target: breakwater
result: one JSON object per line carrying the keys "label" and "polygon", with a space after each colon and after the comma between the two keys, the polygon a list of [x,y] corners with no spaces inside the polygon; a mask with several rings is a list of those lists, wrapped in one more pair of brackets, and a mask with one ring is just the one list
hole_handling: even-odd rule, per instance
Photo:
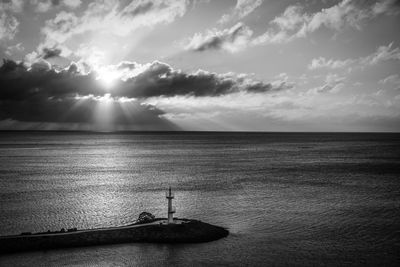
{"label": "breakwater", "polygon": [[208,242],[225,237],[230,233],[224,228],[195,220],[181,219],[179,223],[167,224],[159,219],[151,223],[136,224],[118,227],[83,230],[79,230],[67,232],[28,234],[0,237],[0,254],[23,251],[42,250],[71,247],[90,246],[123,243],[139,242],[162,243],[191,243]]}

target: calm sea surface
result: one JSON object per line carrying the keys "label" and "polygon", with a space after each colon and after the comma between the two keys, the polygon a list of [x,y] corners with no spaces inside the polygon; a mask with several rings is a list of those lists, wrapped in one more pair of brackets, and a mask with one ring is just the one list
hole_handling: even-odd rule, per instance
{"label": "calm sea surface", "polygon": [[255,266],[367,265],[374,266],[395,265],[400,262],[400,134],[258,133],[184,133],[102,134],[80,133],[9,133],[0,133],[0,235],[17,234],[26,231],[34,232],[76,227],[80,229],[124,225],[133,222],[141,211],[148,211],[159,217],[165,217],[167,204],[164,191],[170,185],[175,191],[176,216],[197,219],[229,228],[231,235],[224,239],[211,243],[177,245],[127,244],[24,253],[0,256],[0,266],[157,266],[161,265],[176,266],[210,265]]}

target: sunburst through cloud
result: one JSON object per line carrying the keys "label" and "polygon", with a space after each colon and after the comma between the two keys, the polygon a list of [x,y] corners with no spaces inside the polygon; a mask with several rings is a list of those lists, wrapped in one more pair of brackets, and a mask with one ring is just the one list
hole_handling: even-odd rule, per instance
{"label": "sunburst through cloud", "polygon": [[[399,42],[397,33],[379,28],[395,29],[399,19],[399,4],[393,0],[384,0],[373,2],[348,1],[289,3],[267,3],[263,1],[210,1],[80,1],[1,1],[0,56],[4,58],[0,74],[1,96],[0,129],[22,129],[28,123],[38,129],[49,123],[68,130],[70,109],[75,109],[74,123],[81,123],[76,113],[86,109],[93,121],[83,120],[96,128],[97,109],[81,106],[92,102],[78,100],[86,97],[103,98],[108,95],[112,99],[131,99],[144,105],[153,103],[154,109],[160,111],[159,118],[185,130],[294,131],[397,131],[400,124],[399,95],[394,78],[399,68]],[[27,102],[42,106],[32,113],[25,111]],[[126,129],[142,127],[128,123]]]}
{"label": "sunburst through cloud", "polygon": [[400,0],[43,0],[0,0],[0,266],[399,266],[400,198]]}

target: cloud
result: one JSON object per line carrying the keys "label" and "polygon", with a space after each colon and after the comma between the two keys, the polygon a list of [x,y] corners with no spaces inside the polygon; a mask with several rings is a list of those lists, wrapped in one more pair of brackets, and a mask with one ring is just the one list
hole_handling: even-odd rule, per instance
{"label": "cloud", "polygon": [[310,64],[308,65],[308,69],[313,70],[326,68],[329,69],[339,69],[351,67],[363,67],[375,65],[379,64],[379,63],[391,60],[400,60],[400,50],[398,47],[394,48],[393,43],[389,43],[391,44],[379,46],[376,51],[369,55],[355,59],[336,60],[332,59],[325,59],[324,57],[320,57],[312,60]]}
{"label": "cloud", "polygon": [[74,9],[79,7],[83,1],[79,0],[31,0],[30,3],[34,8],[35,11],[39,13],[43,13],[48,12],[51,8],[58,7],[66,7],[70,9]]}
{"label": "cloud", "polygon": [[[86,97],[74,97],[59,99],[45,99],[41,98],[33,99],[29,99],[29,104],[21,101],[6,101],[1,104],[0,121],[12,120],[16,122],[33,122],[67,124],[77,123],[81,124],[92,124],[96,126],[90,130],[118,130],[118,126],[125,125],[124,130],[178,130],[176,126],[161,116],[165,113],[157,108],[147,104],[143,104],[138,101],[132,100],[128,102],[122,102],[116,99],[106,97],[98,97],[88,96]],[[58,129],[62,125],[57,125]],[[80,125],[79,130],[83,127]]]}
{"label": "cloud", "polygon": [[10,57],[15,54],[24,51],[25,48],[23,47],[22,43],[17,43],[17,44],[10,46],[8,46],[5,52],[6,55]]}
{"label": "cloud", "polygon": [[44,48],[43,51],[43,56],[42,54],[43,59],[47,59],[55,57],[59,57],[62,52],[62,50],[58,48],[52,48],[54,49],[48,48]]}
{"label": "cloud", "polygon": [[35,5],[35,11],[41,13],[43,13],[49,11],[53,4],[52,1],[49,0],[47,1],[34,0],[30,2],[34,7]]}
{"label": "cloud", "polygon": [[379,81],[379,83],[383,84],[394,83],[398,83],[400,82],[400,78],[398,74],[395,74],[391,75]]}
{"label": "cloud", "polygon": [[309,34],[323,27],[337,31],[347,27],[352,27],[358,29],[362,28],[364,22],[375,18],[380,15],[391,15],[399,13],[399,6],[396,0],[384,0],[376,2],[355,1],[349,0],[344,0],[339,3],[330,7],[311,14],[304,12],[303,6],[297,4],[287,7],[283,14],[277,17],[270,22],[270,28],[263,34],[259,36],[252,41],[253,45],[258,45],[270,43],[282,43],[289,42],[298,38],[304,38]]}
{"label": "cloud", "polygon": [[60,70],[64,68],[69,65],[73,61],[67,57],[72,53],[69,49],[62,45],[55,46],[51,47],[47,47],[40,45],[37,50],[24,55],[24,64],[29,67],[36,62],[43,60],[50,63],[54,69]]}
{"label": "cloud", "polygon": [[155,61],[155,62],[143,65],[136,63],[132,63],[124,62],[116,67],[124,74],[123,80],[125,82],[113,90],[119,96],[138,98],[143,98],[163,96],[165,97],[180,96],[193,96],[197,97],[212,96],[219,96],[228,94],[241,92],[254,93],[263,93],[290,89],[286,83],[280,84],[265,83],[260,81],[255,80],[246,75],[239,75],[232,73],[219,74],[202,70],[199,70],[191,73],[187,73],[174,69],[166,63]]}
{"label": "cloud", "polygon": [[16,13],[18,13],[22,11],[24,3],[24,0],[4,0],[0,1],[0,10],[4,11],[8,11]]}
{"label": "cloud", "polygon": [[[307,23],[309,16],[302,13],[303,9],[300,5],[295,5],[287,7],[283,14],[270,22],[271,27],[263,34],[252,40],[252,45],[260,45],[266,43],[279,43],[288,42],[296,36],[304,33],[299,30]],[[297,32],[292,37],[291,32]]]}
{"label": "cloud", "polygon": [[47,21],[45,27],[41,31],[46,37],[46,42],[52,41],[52,44],[57,43],[62,43],[71,37],[74,33],[74,29],[76,29],[80,23],[78,18],[75,14],[70,12],[63,11],[58,13],[54,19]]}
{"label": "cloud", "polygon": [[237,0],[236,6],[233,9],[230,13],[226,14],[223,15],[219,21],[219,23],[225,23],[234,20],[239,20],[245,17],[251,13],[258,7],[262,4],[263,0]]}
{"label": "cloud", "polygon": [[[22,129],[26,128],[43,129],[43,122],[48,124],[45,128],[50,126],[56,129],[62,129],[66,124],[79,130],[85,129],[90,130],[178,130],[177,126],[163,118],[164,112],[154,106],[142,103],[137,100],[118,96],[114,97],[102,90],[93,74],[82,75],[75,64],[60,72],[53,70],[48,62],[43,60],[35,63],[29,68],[25,67],[23,63],[6,60],[0,68],[0,129]],[[117,128],[124,124],[125,128]],[[93,126],[87,128],[88,123]],[[49,126],[48,123],[54,123]]]}
{"label": "cloud", "polygon": [[203,51],[212,50],[218,50],[222,49],[231,52],[236,52],[244,49],[247,45],[253,33],[248,27],[241,23],[238,23],[231,28],[219,31],[215,29],[209,31],[205,34],[196,33],[190,40],[185,49],[199,52]]}
{"label": "cloud", "polygon": [[306,93],[311,94],[330,93],[336,93],[342,89],[344,85],[345,78],[337,75],[338,74],[328,74],[326,77],[324,85],[311,89]]}
{"label": "cloud", "polygon": [[15,17],[11,15],[7,15],[6,13],[0,13],[0,40],[8,40],[13,39],[15,35],[18,31],[19,22]]}
{"label": "cloud", "polygon": [[370,55],[364,58],[359,59],[360,63],[363,65],[374,65],[384,61],[393,60],[400,60],[400,51],[399,47],[393,48],[393,43],[390,43],[390,44],[386,46],[382,46],[378,47],[377,51]]}
{"label": "cloud", "polygon": [[[194,96],[198,97],[207,96],[217,96],[239,92],[258,93],[264,93],[290,89],[294,86],[284,78],[268,83],[252,79],[249,75],[231,73],[219,74],[202,70],[189,73],[174,69],[168,64],[157,61],[146,64],[125,61],[119,64],[110,66],[104,71],[118,73],[118,80],[110,93],[112,97],[145,98],[159,96]],[[34,62],[28,69],[23,63],[18,63],[6,59],[0,69],[0,93],[1,99],[15,99],[22,100],[32,94],[36,96],[41,95],[48,97],[62,97],[78,95],[88,95],[101,96],[108,92],[99,81],[99,74],[95,71],[85,74],[81,72],[81,66],[74,63],[62,70],[55,70],[45,59]]]}
{"label": "cloud", "polygon": [[270,83],[266,83],[252,79],[250,76],[242,74],[238,75],[233,73],[219,74],[200,70],[190,73],[174,69],[167,64],[157,61],[146,64],[141,64],[134,62],[122,62],[116,65],[108,66],[107,71],[117,72],[118,76],[111,89],[106,87],[101,81],[101,73],[93,71],[88,73],[81,72],[82,66],[75,63],[64,69],[60,70],[55,69],[43,58],[26,67],[25,64],[5,59],[0,69],[0,120],[12,120],[28,122],[85,123],[103,121],[101,107],[106,106],[113,111],[103,112],[111,114],[107,121],[107,129],[111,124],[140,124],[144,127],[146,123],[153,124],[152,129],[158,125],[171,128],[165,119],[163,111],[152,105],[142,103],[147,99],[154,97],[217,97],[237,93],[258,94],[290,89],[294,87],[284,79]]}
{"label": "cloud", "polygon": [[388,76],[378,82],[381,84],[387,85],[394,86],[395,91],[396,90],[400,90],[400,76],[398,74],[395,74]]}
{"label": "cloud", "polygon": [[124,36],[137,29],[145,26],[150,27],[157,24],[164,23],[171,23],[176,18],[184,15],[187,7],[187,1],[183,0],[174,0],[164,1],[158,0],[148,1],[144,0],[138,1],[133,1],[124,6],[121,1],[111,0],[97,0],[89,4],[82,16],[78,17],[72,12],[61,11],[52,19],[47,21],[41,32],[45,35],[44,46],[53,46],[64,42],[73,36],[87,32],[92,32],[103,33],[101,32],[111,33],[118,36]]}
{"label": "cloud", "polygon": [[324,68],[335,69],[339,69],[347,67],[353,63],[354,63],[354,60],[350,59],[342,60],[325,59],[324,57],[318,57],[320,58],[312,59],[312,60],[310,64],[308,65],[308,69],[312,70]]}
{"label": "cloud", "polygon": [[80,0],[65,0],[63,1],[64,5],[66,5],[68,7],[73,9],[79,7],[82,3],[82,1]]}
{"label": "cloud", "polygon": [[[361,29],[364,22],[372,19],[380,15],[391,15],[398,14],[400,5],[394,0],[384,0],[373,3],[365,3],[360,1],[343,0],[338,4],[311,14],[304,11],[304,7],[298,4],[287,7],[281,15],[274,18],[269,24],[269,28],[262,34],[253,38],[253,31],[242,23],[237,24],[231,28],[222,30],[213,29],[204,34],[197,33],[190,39],[189,43],[185,48],[192,51],[219,50],[226,50],[231,52],[235,52],[244,49],[245,47],[262,45],[272,43],[286,43],[298,38],[304,38],[309,34],[323,27],[337,31],[347,27],[352,27],[357,29]],[[344,67],[352,62],[328,61],[324,58],[320,58],[311,63],[310,69],[314,69],[322,67],[339,68]],[[253,5],[248,6],[249,10],[253,11],[250,7],[257,7],[256,3],[261,4],[256,1],[250,1]],[[247,1],[238,1],[237,8],[241,4],[247,3]],[[227,19],[231,17],[222,17]]]}
{"label": "cloud", "polygon": [[12,13],[20,12],[22,7],[22,3],[19,2],[21,1],[3,1],[1,2],[0,3],[0,42],[13,39],[15,35],[18,31],[18,28],[20,23],[17,19]]}

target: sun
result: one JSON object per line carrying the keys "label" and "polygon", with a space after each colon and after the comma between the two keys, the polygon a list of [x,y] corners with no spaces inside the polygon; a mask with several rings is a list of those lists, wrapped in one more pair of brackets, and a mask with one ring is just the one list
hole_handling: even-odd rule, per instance
{"label": "sun", "polygon": [[96,70],[97,76],[97,78],[96,79],[101,82],[102,85],[107,88],[112,88],[115,83],[121,78],[121,74],[118,72],[117,71],[106,68],[102,69],[100,69]]}

